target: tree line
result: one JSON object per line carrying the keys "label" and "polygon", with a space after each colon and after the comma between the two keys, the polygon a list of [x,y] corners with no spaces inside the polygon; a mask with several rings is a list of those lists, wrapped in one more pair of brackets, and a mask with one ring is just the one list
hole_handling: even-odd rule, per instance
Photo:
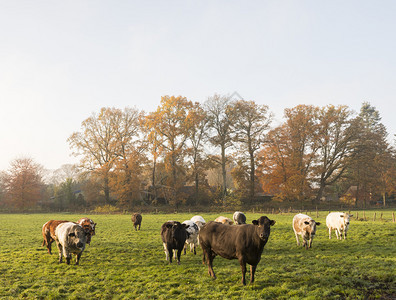
{"label": "tree line", "polygon": [[81,123],[81,130],[71,134],[68,141],[73,154],[80,158],[80,164],[63,166],[44,181],[45,170],[31,158],[15,159],[10,165],[10,169],[2,172],[0,183],[0,204],[2,208],[24,209],[38,207],[61,210],[86,206],[114,205],[120,208],[130,209],[137,205],[198,206],[220,205],[226,208],[256,205],[269,200],[299,205],[305,202],[316,203],[335,197],[350,205],[361,206],[377,203],[385,204],[394,199],[396,183],[396,159],[394,146],[389,143],[387,131],[376,108],[364,102],[358,114],[345,105],[335,106],[300,105],[285,109],[283,123],[273,125],[273,116],[267,105],[259,105],[253,101],[235,100],[223,95],[213,95],[203,103],[193,102],[182,96],[163,96],[159,105],[155,111],[147,113],[136,108],[121,108],[104,107],[99,112],[95,112]]}

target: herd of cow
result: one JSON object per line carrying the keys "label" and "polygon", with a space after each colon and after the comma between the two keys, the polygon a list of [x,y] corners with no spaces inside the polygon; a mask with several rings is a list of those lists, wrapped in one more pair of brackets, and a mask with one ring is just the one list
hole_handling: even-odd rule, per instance
{"label": "herd of cow", "polygon": [[[270,227],[276,223],[264,215],[250,224],[246,224],[246,216],[241,212],[235,212],[232,220],[222,216],[208,223],[200,216],[195,216],[181,223],[177,221],[168,221],[161,225],[161,236],[167,261],[172,264],[172,258],[176,258],[179,265],[182,250],[186,255],[186,248],[190,247],[190,251],[196,254],[196,246],[200,245],[203,252],[203,263],[208,265],[208,272],[211,277],[216,278],[213,268],[213,259],[218,255],[227,259],[238,259],[242,270],[242,284],[245,285],[246,263],[250,264],[250,282],[254,282],[254,275],[264,247],[268,240],[270,233]],[[95,233],[96,224],[90,218],[83,218],[75,222],[52,220],[47,222],[42,226],[43,242],[51,255],[51,245],[55,240],[59,253],[59,264],[65,256],[67,264],[70,264],[71,254],[76,254],[76,265],[78,265],[86,244],[90,244],[91,238]],[[298,245],[300,245],[299,236],[302,237],[303,246],[307,249],[312,247],[312,242],[316,232],[316,226],[321,225],[306,214],[298,214],[293,217],[292,225]],[[334,229],[337,239],[346,239],[351,214],[339,212],[331,212],[326,218],[326,222],[329,232],[329,238],[331,238],[331,233]],[[135,213],[131,217],[135,230],[140,230],[142,219],[141,214]]]}

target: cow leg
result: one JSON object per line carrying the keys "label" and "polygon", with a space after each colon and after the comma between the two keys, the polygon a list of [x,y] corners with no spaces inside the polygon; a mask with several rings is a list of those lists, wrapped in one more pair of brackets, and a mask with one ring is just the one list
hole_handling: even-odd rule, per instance
{"label": "cow leg", "polygon": [[216,279],[216,276],[213,269],[213,262],[214,256],[211,252],[211,250],[208,254],[207,259],[208,257],[208,272],[211,277],[215,279]]}
{"label": "cow leg", "polygon": [[300,244],[298,236],[298,235],[295,231],[295,235],[297,242],[298,247]]}
{"label": "cow leg", "polygon": [[341,239],[340,233],[338,229],[335,229],[335,231],[337,239]]}
{"label": "cow leg", "polygon": [[166,243],[163,243],[164,251],[166,256],[166,260],[169,261],[169,253],[167,248]]}
{"label": "cow leg", "polygon": [[63,263],[62,262],[63,248],[61,244],[57,242],[57,244],[59,255],[59,263]]}
{"label": "cow leg", "polygon": [[139,228],[138,228],[140,232],[141,225],[139,223]]}
{"label": "cow leg", "polygon": [[184,251],[184,255],[186,255],[187,244],[185,244],[183,249]]}
{"label": "cow leg", "polygon": [[182,251],[182,249],[177,249],[177,264],[180,265],[180,259]]}
{"label": "cow leg", "polygon": [[250,283],[253,283],[254,281],[254,277],[257,266],[258,265],[251,265],[250,268],[251,277],[250,278]]}
{"label": "cow leg", "polygon": [[331,239],[331,230],[333,229],[329,228],[329,239]]}
{"label": "cow leg", "polygon": [[193,247],[193,252],[195,256],[196,254],[196,246],[194,242]]}
{"label": "cow leg", "polygon": [[241,266],[242,274],[242,284],[245,285],[246,285],[245,274],[246,276],[246,262],[243,256],[239,256],[241,257],[238,259]]}
{"label": "cow leg", "polygon": [[76,257],[76,261],[75,265],[79,265],[79,261],[81,257],[82,253],[81,251],[80,253],[78,253]]}

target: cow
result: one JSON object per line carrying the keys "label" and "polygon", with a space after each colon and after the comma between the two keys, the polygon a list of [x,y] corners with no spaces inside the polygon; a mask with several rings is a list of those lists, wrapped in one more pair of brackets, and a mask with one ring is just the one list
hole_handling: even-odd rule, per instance
{"label": "cow", "polygon": [[87,239],[87,234],[81,225],[77,224],[73,222],[66,222],[58,225],[55,230],[55,241],[56,241],[59,253],[59,263],[62,263],[62,257],[64,256],[66,259],[66,263],[70,265],[71,254],[76,254],[76,265],[78,265],[82,254],[85,248]]}
{"label": "cow", "polygon": [[244,213],[238,211],[233,214],[233,220],[236,225],[246,224],[246,217]]}
{"label": "cow", "polygon": [[138,226],[139,229],[140,230],[142,219],[142,218],[141,214],[137,213],[134,213],[131,218],[131,219],[133,223],[133,227],[134,225],[135,231],[139,230],[137,228]]}
{"label": "cow", "polygon": [[91,240],[91,237],[96,234],[95,233],[97,223],[95,223],[92,219],[88,218],[85,217],[78,220],[77,223],[82,226],[84,230],[87,234],[87,244],[90,244]]}
{"label": "cow", "polygon": [[223,216],[219,216],[219,217],[215,219],[215,223],[216,222],[228,225],[232,225],[233,223],[233,221],[229,218]]}
{"label": "cow", "polygon": [[336,235],[337,239],[342,239],[342,234],[345,240],[347,236],[347,232],[349,227],[350,221],[350,217],[354,216],[343,212],[332,212],[327,215],[326,220],[326,224],[328,228],[329,232],[329,239],[331,239],[331,230],[335,230]]}
{"label": "cow", "polygon": [[[187,228],[186,230],[188,234],[188,238],[186,240],[184,250],[184,254],[186,254],[186,249],[189,244],[190,247],[190,252],[194,252],[192,253],[196,254],[196,246],[198,243],[198,237],[199,229],[197,225],[197,224],[190,220],[186,220],[181,224],[185,224]],[[188,224],[188,228],[187,226]]]}
{"label": "cow", "polygon": [[46,246],[49,254],[52,254],[52,244],[55,240],[55,230],[58,225],[62,223],[68,222],[70,221],[62,220],[50,220],[43,225],[42,228],[43,241],[42,246]]}
{"label": "cow", "polygon": [[300,244],[298,235],[301,235],[303,242],[303,246],[307,249],[312,247],[312,242],[314,237],[316,233],[316,226],[322,224],[319,222],[317,222],[307,215],[301,213],[294,216],[292,225],[295,235],[297,242],[298,247]]}
{"label": "cow", "polygon": [[166,256],[166,260],[172,263],[173,250],[177,251],[177,256],[175,255],[177,259],[177,263],[180,264],[180,256],[182,251],[184,247],[185,242],[188,237],[188,234],[186,230],[189,226],[176,221],[166,221],[161,227],[161,236],[163,243],[164,249]]}
{"label": "cow", "polygon": [[191,218],[191,222],[192,221],[198,226],[199,230],[206,224],[206,222],[202,216],[196,215]]}
{"label": "cow", "polygon": [[254,224],[246,224],[238,226],[231,226],[215,222],[208,222],[201,230],[199,236],[199,240],[203,253],[203,263],[208,262],[208,272],[211,277],[216,278],[213,268],[213,259],[217,255],[227,259],[238,259],[241,266],[242,274],[242,284],[245,285],[246,263],[250,264],[250,282],[254,283],[254,275],[258,264],[261,258],[261,255],[270,235],[270,226],[274,226],[275,222],[264,215],[258,219],[251,222]]}

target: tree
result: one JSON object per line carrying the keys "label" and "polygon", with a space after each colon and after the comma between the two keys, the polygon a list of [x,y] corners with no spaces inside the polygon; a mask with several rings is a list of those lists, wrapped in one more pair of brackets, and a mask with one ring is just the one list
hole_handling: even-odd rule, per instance
{"label": "tree", "polygon": [[385,184],[392,182],[386,179],[387,175],[392,170],[387,168],[393,165],[387,163],[392,155],[392,149],[387,141],[387,134],[385,126],[380,122],[381,118],[378,110],[367,102],[363,103],[357,119],[358,125],[357,138],[353,146],[353,159],[350,167],[348,171],[349,178],[352,179],[352,184],[357,186],[357,197],[356,206],[360,200],[363,202],[363,206],[366,207],[368,201],[373,201],[375,197],[385,197],[386,190],[393,189]]}
{"label": "tree", "polygon": [[229,108],[229,112],[232,121],[231,126],[233,134],[232,137],[237,148],[237,152],[239,155],[239,171],[245,169],[248,173],[248,196],[251,201],[253,200],[255,195],[256,161],[256,153],[261,147],[265,140],[265,137],[273,116],[268,112],[268,106],[264,105],[259,105],[252,101],[239,100],[232,103]]}
{"label": "tree", "polygon": [[140,194],[140,184],[142,180],[142,165],[145,160],[144,151],[146,146],[141,137],[141,121],[144,117],[144,113],[132,108],[126,108],[122,111],[117,109],[113,112],[116,116],[117,124],[114,128],[115,143],[112,147],[115,157],[109,183],[110,188],[117,197],[120,205],[131,208],[133,200],[139,198]]}
{"label": "tree", "polygon": [[315,141],[318,149],[318,161],[314,169],[315,182],[318,182],[319,187],[316,198],[318,202],[321,198],[326,186],[331,185],[338,181],[345,171],[349,163],[353,143],[356,137],[356,127],[351,119],[352,112],[345,106],[334,107],[333,104],[318,110],[318,123]]}
{"label": "tree", "polygon": [[12,161],[9,170],[3,174],[3,184],[5,193],[6,203],[12,207],[19,209],[25,209],[34,207],[38,203],[42,196],[43,188],[44,184],[42,180],[43,167],[35,162],[30,158],[20,158]]}
{"label": "tree", "polygon": [[312,187],[312,167],[317,155],[318,146],[315,142],[316,137],[315,132],[317,124],[317,108],[313,106],[299,105],[291,109],[285,109],[285,122],[270,132],[268,136],[268,143],[260,153],[260,160],[262,165],[260,166],[261,174],[261,180],[264,190],[269,190],[273,191],[278,199],[283,200],[297,200],[302,201],[311,197]]}
{"label": "tree", "polygon": [[[211,131],[209,140],[213,146],[220,148],[220,160],[215,159],[214,161],[221,166],[222,172],[222,189],[223,197],[227,196],[227,174],[226,169],[227,161],[226,150],[232,145],[231,126],[232,121],[229,108],[230,102],[230,97],[222,96],[216,94],[213,96],[208,98],[204,105],[205,109],[208,119],[208,126]],[[212,158],[217,158],[213,154]]]}
{"label": "tree", "polygon": [[207,135],[206,131],[207,129],[208,119],[205,112],[199,103],[195,103],[191,111],[191,119],[190,117],[191,124],[188,136],[188,140],[190,146],[188,150],[189,155],[192,161],[191,166],[191,172],[192,178],[194,182],[195,188],[195,202],[197,199],[200,194],[200,183],[204,180],[206,175],[205,172],[207,169],[207,164],[205,155],[203,147],[204,143],[207,139]]}
{"label": "tree", "polygon": [[102,182],[102,187],[105,197],[105,203],[110,203],[109,173],[113,166],[114,161],[117,157],[118,150],[116,148],[119,144],[115,135],[116,129],[120,122],[120,114],[118,109],[112,108],[102,108],[99,114],[92,113],[92,116],[82,122],[82,132],[74,132],[68,139],[71,148],[75,150],[74,155],[78,156],[82,156],[81,162],[81,166],[86,169],[92,171],[92,175],[98,176]]}
{"label": "tree", "polygon": [[173,196],[171,200],[177,206],[181,199],[179,199],[179,192],[184,183],[185,167],[184,162],[186,143],[192,122],[191,122],[193,107],[193,103],[182,96],[163,96],[161,99],[161,104],[155,112],[149,114],[146,118],[147,128],[155,133],[161,137],[156,140],[161,142],[160,150],[164,155],[164,163],[169,173],[168,184],[173,191]]}

